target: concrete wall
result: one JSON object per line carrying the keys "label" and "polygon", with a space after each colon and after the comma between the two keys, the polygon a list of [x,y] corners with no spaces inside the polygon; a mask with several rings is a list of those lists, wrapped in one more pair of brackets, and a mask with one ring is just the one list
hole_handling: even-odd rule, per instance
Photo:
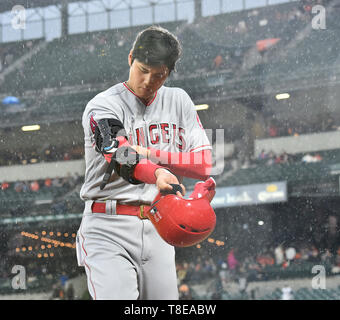
{"label": "concrete wall", "polygon": [[22,181],[51,178],[63,177],[67,177],[68,175],[77,173],[78,175],[83,176],[85,173],[85,164],[84,160],[73,160],[71,161],[46,162],[34,164],[6,166],[0,167],[0,182],[7,181],[5,182]]}
{"label": "concrete wall", "polygon": [[288,153],[293,154],[307,152],[312,152],[335,149],[340,148],[340,131],[333,131],[329,132],[326,132],[314,134],[309,134],[296,136],[282,137],[255,140],[254,151],[254,156],[257,157],[261,152],[261,150],[270,151],[279,154],[285,151]]}

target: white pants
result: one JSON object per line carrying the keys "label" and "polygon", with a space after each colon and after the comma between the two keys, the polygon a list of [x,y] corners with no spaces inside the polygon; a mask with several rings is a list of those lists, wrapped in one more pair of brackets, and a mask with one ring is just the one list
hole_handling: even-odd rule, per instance
{"label": "white pants", "polygon": [[92,213],[85,210],[80,227],[77,234],[77,255],[78,265],[86,268],[88,290],[94,300],[178,300],[178,294],[174,247],[166,243],[159,235],[150,221],[146,219],[142,220],[135,216],[119,215],[109,215],[105,213]]}

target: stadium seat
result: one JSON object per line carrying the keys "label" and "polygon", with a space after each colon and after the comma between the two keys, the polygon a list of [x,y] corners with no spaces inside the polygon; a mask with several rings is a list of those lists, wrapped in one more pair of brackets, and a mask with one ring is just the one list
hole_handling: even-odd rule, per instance
{"label": "stadium seat", "polygon": [[[36,90],[46,88],[57,88],[65,86],[69,86],[107,82],[113,84],[123,79],[127,74],[128,66],[127,57],[134,39],[132,35],[147,26],[138,26],[138,27],[99,31],[79,34],[75,34],[62,38],[58,38],[48,43],[46,48],[40,51],[31,58],[24,66],[23,70],[15,71],[6,76],[6,80],[0,89],[1,92],[12,91],[20,84],[23,90]],[[160,24],[170,30],[174,30],[184,22],[182,21]]]}

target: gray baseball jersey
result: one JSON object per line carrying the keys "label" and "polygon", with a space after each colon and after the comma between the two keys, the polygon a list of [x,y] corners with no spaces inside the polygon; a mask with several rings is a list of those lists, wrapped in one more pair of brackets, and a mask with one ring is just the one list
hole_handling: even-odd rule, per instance
{"label": "gray baseball jersey", "polygon": [[99,188],[108,164],[103,155],[95,150],[94,128],[99,119],[117,119],[122,122],[127,133],[130,144],[153,148],[171,152],[195,152],[211,148],[209,140],[201,124],[193,103],[188,94],[180,88],[161,87],[147,106],[122,82],[95,96],[87,105],[83,114],[82,123],[84,130],[86,173],[80,196],[85,202],[84,215],[77,236],[77,257],[79,266],[85,266],[90,294],[95,299],[178,299],[174,248],[166,243],[159,235],[149,220],[142,220],[135,216],[110,215],[99,213],[92,213],[91,208],[92,201],[104,201],[114,207],[116,203],[137,205],[150,204],[158,193],[156,186],[149,184],[131,185],[113,172],[110,180],[103,190]]}
{"label": "gray baseball jersey", "polygon": [[82,120],[85,137],[85,159],[86,165],[85,182],[81,190],[81,196],[82,200],[93,199],[103,200],[114,199],[122,203],[151,203],[157,193],[157,188],[153,185],[145,184],[136,186],[128,183],[117,175],[113,175],[111,181],[103,190],[98,189],[108,164],[100,153],[95,151],[94,126],[99,119],[114,118],[122,122],[128,135],[130,144],[141,145],[145,147],[152,147],[171,152],[181,152],[200,151],[204,149],[211,149],[210,143],[201,125],[196,111],[193,102],[185,91],[179,88],[160,87],[153,100],[146,107],[124,83],[120,83],[99,94],[90,101],[86,107]]}

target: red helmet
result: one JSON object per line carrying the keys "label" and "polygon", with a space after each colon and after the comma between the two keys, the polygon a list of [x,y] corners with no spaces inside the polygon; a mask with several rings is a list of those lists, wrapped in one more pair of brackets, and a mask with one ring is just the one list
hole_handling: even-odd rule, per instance
{"label": "red helmet", "polygon": [[185,247],[192,246],[204,240],[211,234],[215,227],[216,223],[216,215],[210,203],[215,194],[215,181],[211,178],[203,182],[198,182],[195,186],[194,191],[188,199],[181,198],[174,194],[162,195],[160,192],[155,199],[149,211],[145,214],[153,224],[160,235],[167,243],[177,247]]}

